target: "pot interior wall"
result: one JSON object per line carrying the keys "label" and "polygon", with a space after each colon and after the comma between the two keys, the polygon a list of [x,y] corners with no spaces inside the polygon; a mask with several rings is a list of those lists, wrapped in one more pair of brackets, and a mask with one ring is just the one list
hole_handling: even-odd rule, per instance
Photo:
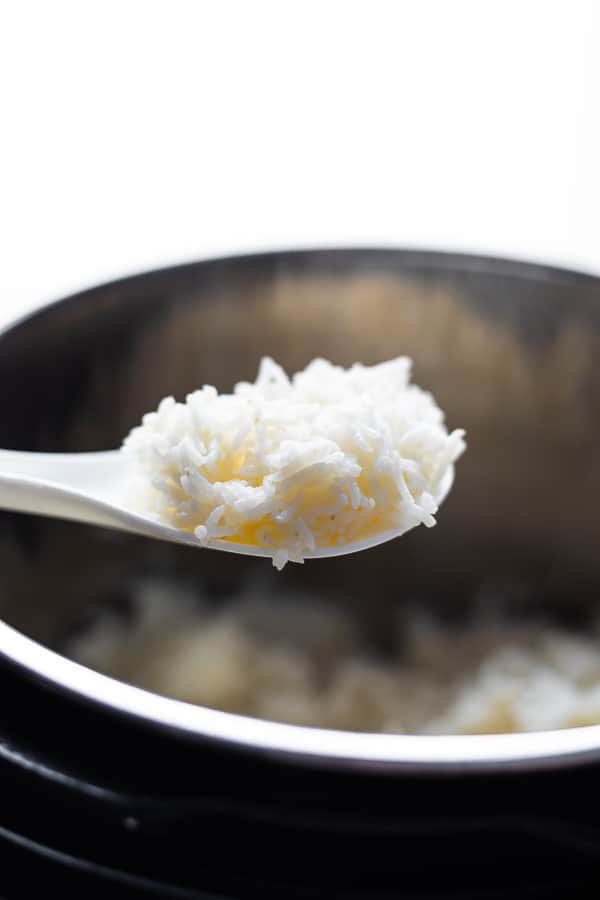
{"label": "pot interior wall", "polygon": [[405,353],[414,359],[414,381],[433,391],[451,426],[467,429],[468,451],[458,465],[455,486],[433,530],[420,528],[398,541],[357,556],[290,566],[277,575],[266,561],[169,546],[93,528],[9,513],[0,515],[0,608],[5,621],[55,647],[100,604],[122,604],[131,576],[160,574],[198,584],[198,589],[220,603],[246,578],[260,573],[267,593],[276,595],[299,589],[313,597],[352,604],[376,639],[384,635],[390,610],[408,599],[454,616],[474,604],[501,601],[522,610],[544,607],[571,618],[585,617],[595,605],[600,579],[599,531],[600,461],[600,281],[537,267],[448,255],[383,251],[326,251],[223,260],[166,270],[100,287],[48,309],[5,333],[0,340],[0,377],[6,393],[0,425],[0,447],[48,451],[79,451],[115,448],[133,425],[167,393],[179,397],[207,382],[227,390],[238,380],[253,380],[260,356],[270,354],[292,372],[319,355],[346,366],[356,360],[372,363]]}

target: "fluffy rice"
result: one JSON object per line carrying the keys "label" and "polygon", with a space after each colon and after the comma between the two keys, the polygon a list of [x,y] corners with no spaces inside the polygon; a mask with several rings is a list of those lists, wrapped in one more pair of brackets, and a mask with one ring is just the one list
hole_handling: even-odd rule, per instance
{"label": "fluffy rice", "polygon": [[302,596],[264,600],[259,586],[248,588],[224,608],[216,611],[171,583],[146,582],[136,588],[134,621],[128,624],[115,616],[105,615],[69,646],[68,654],[88,666],[160,694],[201,705],[281,722],[357,731],[435,734],[534,731],[600,723],[600,637],[598,632],[572,633],[542,620],[519,624],[501,619],[481,619],[448,627],[407,609],[399,612],[394,653],[377,657],[352,613]]}
{"label": "fluffy rice", "polygon": [[354,365],[347,370],[318,358],[291,378],[271,358],[262,359],[255,384],[238,383],[231,394],[220,394],[210,385],[189,394],[183,404],[168,396],[131,431],[123,446],[147,481],[145,510],[163,521],[193,534],[206,547],[220,541],[265,547],[279,570],[289,561],[299,562],[321,548],[339,547],[391,529],[402,533],[422,523],[432,527],[443,488],[465,446],[461,429],[448,433],[443,414],[431,395],[410,382],[411,360],[402,357],[374,366]]}

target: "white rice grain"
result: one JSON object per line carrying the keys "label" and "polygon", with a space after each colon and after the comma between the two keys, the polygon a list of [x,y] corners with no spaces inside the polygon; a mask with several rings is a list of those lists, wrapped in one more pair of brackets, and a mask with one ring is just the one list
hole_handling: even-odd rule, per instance
{"label": "white rice grain", "polygon": [[126,438],[123,447],[147,482],[144,511],[163,521],[194,534],[204,547],[220,540],[266,548],[278,569],[289,560],[302,562],[305,555],[321,548],[343,545],[394,528],[399,534],[419,524],[434,525],[439,487],[464,449],[463,430],[447,433],[443,414],[430,394],[410,383],[411,360],[403,357],[370,367],[358,363],[347,369],[318,358],[291,378],[268,356],[261,361],[256,383],[238,383],[231,394],[220,394],[210,385],[190,393],[182,404],[167,396]]}

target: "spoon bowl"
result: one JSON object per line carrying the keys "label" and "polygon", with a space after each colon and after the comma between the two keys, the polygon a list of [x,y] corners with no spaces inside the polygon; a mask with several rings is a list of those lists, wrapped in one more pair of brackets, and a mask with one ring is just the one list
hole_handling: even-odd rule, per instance
{"label": "spoon bowl", "polygon": [[[0,509],[61,518],[137,534],[161,540],[204,548],[193,533],[166,524],[123,505],[122,498],[127,496],[136,477],[134,462],[119,450],[68,454],[0,450]],[[324,558],[340,556],[368,549],[398,537],[406,532],[407,528],[386,530],[355,542],[316,549],[305,553],[305,558]],[[237,554],[271,558],[272,554],[267,548],[221,540],[211,541],[208,548]],[[441,482],[436,500],[439,506],[452,487],[454,471],[451,466]]]}

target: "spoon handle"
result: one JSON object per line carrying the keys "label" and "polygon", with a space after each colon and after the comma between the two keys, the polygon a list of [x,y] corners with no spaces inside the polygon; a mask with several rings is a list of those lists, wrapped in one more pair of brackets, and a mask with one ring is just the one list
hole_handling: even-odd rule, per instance
{"label": "spoon handle", "polygon": [[114,516],[102,501],[108,479],[116,477],[120,464],[119,452],[74,454],[53,454],[0,450],[0,509],[52,516],[114,527]]}
{"label": "spoon handle", "polygon": [[119,451],[76,453],[43,453],[0,449],[0,476],[6,475],[69,485],[82,484],[87,486],[90,481],[90,473],[94,472],[100,477],[113,473],[116,466],[120,465],[122,458]]}

